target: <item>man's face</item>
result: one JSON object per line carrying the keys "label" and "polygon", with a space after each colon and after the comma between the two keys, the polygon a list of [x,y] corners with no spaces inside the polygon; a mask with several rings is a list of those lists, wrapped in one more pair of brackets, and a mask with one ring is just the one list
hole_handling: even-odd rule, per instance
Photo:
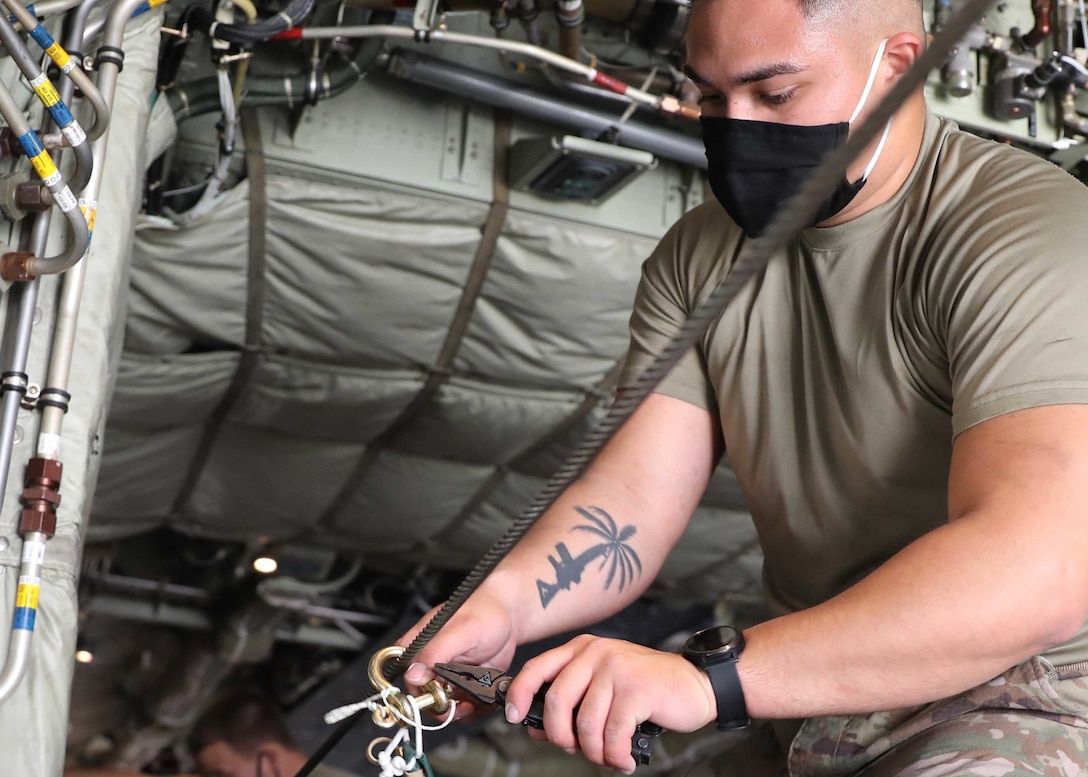
{"label": "man's face", "polygon": [[200,750],[196,755],[197,766],[200,777],[276,777],[265,768],[260,770],[258,762],[261,753],[248,756],[244,756],[222,741],[218,741]]}
{"label": "man's face", "polygon": [[695,0],[689,25],[688,71],[702,92],[702,110],[706,116],[806,125],[830,124],[847,120],[860,99],[878,44],[854,39],[848,47],[849,35],[825,22],[817,28],[805,18],[795,0]]}

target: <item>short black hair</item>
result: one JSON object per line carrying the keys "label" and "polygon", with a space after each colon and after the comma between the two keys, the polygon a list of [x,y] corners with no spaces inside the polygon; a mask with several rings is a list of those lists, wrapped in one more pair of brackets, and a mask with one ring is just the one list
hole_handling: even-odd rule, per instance
{"label": "short black hair", "polygon": [[236,751],[247,756],[253,754],[262,744],[277,743],[296,750],[297,745],[289,729],[282,711],[274,701],[261,693],[250,690],[238,690],[219,696],[200,717],[189,734],[188,742],[191,752],[195,754],[216,742],[223,741]]}

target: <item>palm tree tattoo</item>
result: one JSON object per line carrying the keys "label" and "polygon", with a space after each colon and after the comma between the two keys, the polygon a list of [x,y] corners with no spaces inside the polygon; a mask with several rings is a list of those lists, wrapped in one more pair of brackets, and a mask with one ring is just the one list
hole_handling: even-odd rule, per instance
{"label": "palm tree tattoo", "polygon": [[561,542],[555,545],[557,556],[549,555],[548,559],[556,572],[556,582],[550,583],[537,579],[542,606],[545,610],[560,590],[569,591],[572,586],[581,582],[581,576],[591,562],[599,558],[601,562],[599,569],[603,571],[607,565],[608,572],[604,585],[605,590],[609,590],[618,577],[618,591],[622,592],[642,571],[641,560],[628,542],[637,532],[635,525],[627,525],[620,531],[615,521],[604,509],[592,506],[585,508],[578,506],[574,510],[586,519],[587,523],[575,526],[571,530],[586,532],[605,540],[587,549],[576,558],[572,556],[565,543]]}

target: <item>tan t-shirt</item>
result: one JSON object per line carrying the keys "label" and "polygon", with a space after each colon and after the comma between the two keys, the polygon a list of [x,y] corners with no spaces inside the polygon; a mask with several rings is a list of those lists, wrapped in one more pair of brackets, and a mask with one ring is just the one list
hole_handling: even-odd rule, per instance
{"label": "tan t-shirt", "polygon": [[[892,200],[846,225],[804,231],[785,254],[774,257],[657,390],[719,413],[729,458],[748,501],[765,554],[764,582],[769,601],[782,613],[814,606],[849,587],[916,538],[947,522],[947,483],[954,435],[1003,413],[1045,405],[1088,402],[1088,188],[1041,158],[970,135],[931,114],[927,119],[921,154],[908,180]],[[687,214],[668,234],[645,265],[631,323],[632,343],[623,381],[630,382],[727,272],[745,243],[743,234],[714,201]],[[1046,653],[1056,665],[1088,660],[1088,626],[1071,641]]]}

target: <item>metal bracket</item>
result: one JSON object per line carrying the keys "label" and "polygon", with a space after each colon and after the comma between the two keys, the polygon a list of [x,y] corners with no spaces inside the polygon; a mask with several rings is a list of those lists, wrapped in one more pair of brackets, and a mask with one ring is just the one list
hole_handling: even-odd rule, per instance
{"label": "metal bracket", "polygon": [[41,384],[31,383],[26,386],[26,393],[22,399],[21,404],[22,408],[29,410],[34,410],[37,406],[37,402],[41,393]]}
{"label": "metal bracket", "polygon": [[433,29],[438,13],[439,0],[417,0],[413,16],[412,25],[413,29],[419,32],[427,32]]}

